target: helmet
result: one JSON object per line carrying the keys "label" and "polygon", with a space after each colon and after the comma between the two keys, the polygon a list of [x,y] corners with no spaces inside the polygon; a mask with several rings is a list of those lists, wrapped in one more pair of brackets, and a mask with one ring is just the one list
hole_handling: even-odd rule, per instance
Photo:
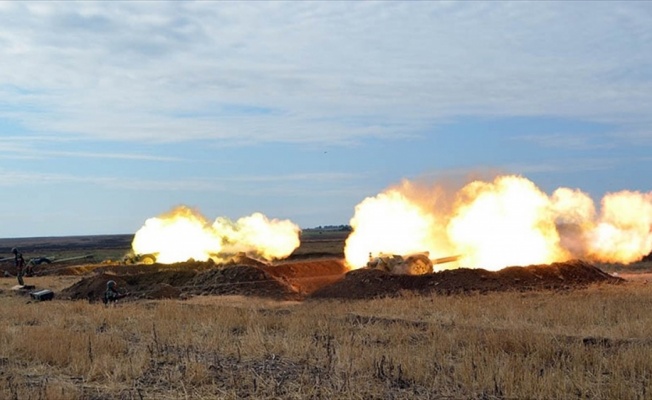
{"label": "helmet", "polygon": [[12,248],[11,251],[14,255],[15,254],[19,252],[18,251],[16,248]]}
{"label": "helmet", "polygon": [[112,288],[116,286],[116,282],[113,280],[109,280],[107,283],[107,288]]}

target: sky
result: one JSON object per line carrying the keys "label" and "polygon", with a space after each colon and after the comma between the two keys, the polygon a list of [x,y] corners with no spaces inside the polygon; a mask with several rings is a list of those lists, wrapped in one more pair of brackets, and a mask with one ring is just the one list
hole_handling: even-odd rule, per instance
{"label": "sky", "polygon": [[210,220],[220,216],[236,219],[258,211],[272,218],[290,219],[303,228],[348,223],[358,203],[405,178],[430,181],[492,171],[525,175],[548,193],[561,186],[580,188],[598,200],[606,193],[625,189],[649,192],[652,188],[652,2],[262,2],[47,2],[0,2],[0,238],[134,233],[148,219],[181,204],[196,208]]}

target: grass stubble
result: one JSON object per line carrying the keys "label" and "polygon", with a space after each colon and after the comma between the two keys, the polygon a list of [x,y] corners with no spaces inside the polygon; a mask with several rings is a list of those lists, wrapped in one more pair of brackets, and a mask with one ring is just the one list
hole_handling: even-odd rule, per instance
{"label": "grass stubble", "polygon": [[[399,297],[364,301],[308,301],[298,304],[239,297],[198,297],[187,300],[169,300],[125,302],[113,308],[81,301],[34,302],[7,289],[14,283],[4,279],[0,285],[0,399],[235,399],[239,398],[330,399],[400,399],[404,398],[499,399],[652,399],[652,286],[641,279],[620,285],[603,285],[575,291],[478,294],[427,297],[404,294]],[[71,278],[42,277],[39,286],[65,287]]]}

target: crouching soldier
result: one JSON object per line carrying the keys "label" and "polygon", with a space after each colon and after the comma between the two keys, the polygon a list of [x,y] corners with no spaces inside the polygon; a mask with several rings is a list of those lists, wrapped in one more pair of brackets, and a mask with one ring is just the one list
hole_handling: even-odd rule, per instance
{"label": "crouching soldier", "polygon": [[26,265],[25,272],[25,276],[30,276],[30,277],[34,275],[34,267],[38,266],[44,263],[50,264],[52,261],[49,259],[45,257],[37,257],[29,260]]}
{"label": "crouching soldier", "polygon": [[119,293],[116,287],[116,282],[110,279],[107,283],[107,287],[103,299],[103,303],[107,305],[110,304],[114,304],[120,299],[126,296],[126,294]]}

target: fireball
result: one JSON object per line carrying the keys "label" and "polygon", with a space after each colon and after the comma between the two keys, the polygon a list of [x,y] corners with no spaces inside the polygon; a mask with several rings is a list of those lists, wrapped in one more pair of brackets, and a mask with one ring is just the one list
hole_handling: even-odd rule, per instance
{"label": "fireball", "polygon": [[376,257],[382,254],[405,254],[429,251],[431,255],[441,254],[442,250],[433,239],[433,234],[437,229],[437,218],[426,210],[409,200],[397,190],[392,190],[366,199],[356,207],[355,215],[350,223],[353,229],[352,233],[346,241],[345,254],[347,264],[354,268],[360,268],[366,265],[371,257]]}
{"label": "fireball", "polygon": [[533,182],[521,176],[498,176],[492,181],[472,181],[456,193],[441,194],[447,190],[442,186],[436,191],[408,181],[366,200],[357,205],[351,223],[353,230],[346,243],[345,254],[347,263],[355,269],[366,265],[369,256],[381,254],[405,254],[428,251],[433,262],[444,256],[462,255],[455,266],[495,270],[514,265],[544,264],[576,258],[605,262],[633,263],[652,251],[652,194],[626,191],[605,195],[598,213],[592,199],[579,189],[559,188],[550,196],[537,187]]}
{"label": "fireball", "polygon": [[200,261],[206,261],[214,254],[219,253],[222,247],[220,238],[216,231],[211,227],[203,215],[185,206],[180,206],[160,216],[148,219],[142,228],[137,231],[132,242],[133,253],[140,254],[152,253],[157,255],[157,261],[161,263],[171,263],[193,259]]}
{"label": "fireball", "polygon": [[589,232],[590,248],[591,257],[600,261],[629,263],[636,261],[652,251],[652,193],[643,194],[638,192],[622,191],[617,193],[607,194],[602,201],[602,211],[599,223]]}
{"label": "fireball", "polygon": [[521,177],[513,176],[500,177],[490,183],[477,181],[469,184],[461,190],[447,229],[451,241],[455,246],[457,253],[465,255],[460,264],[465,267],[480,267],[494,270],[513,265],[526,265],[538,263],[549,263],[567,257],[559,245],[560,239],[554,223],[553,213],[547,195],[539,190],[533,183]]}
{"label": "fireball", "polygon": [[156,254],[157,262],[164,263],[182,262],[191,259],[204,262],[210,259],[218,261],[240,252],[270,260],[284,258],[290,255],[299,245],[299,227],[288,220],[269,219],[261,213],[255,213],[250,216],[241,218],[235,222],[223,217],[217,218],[212,224],[197,211],[185,206],[178,206],[169,212],[147,220],[142,228],[136,232],[132,245],[135,254]]}

